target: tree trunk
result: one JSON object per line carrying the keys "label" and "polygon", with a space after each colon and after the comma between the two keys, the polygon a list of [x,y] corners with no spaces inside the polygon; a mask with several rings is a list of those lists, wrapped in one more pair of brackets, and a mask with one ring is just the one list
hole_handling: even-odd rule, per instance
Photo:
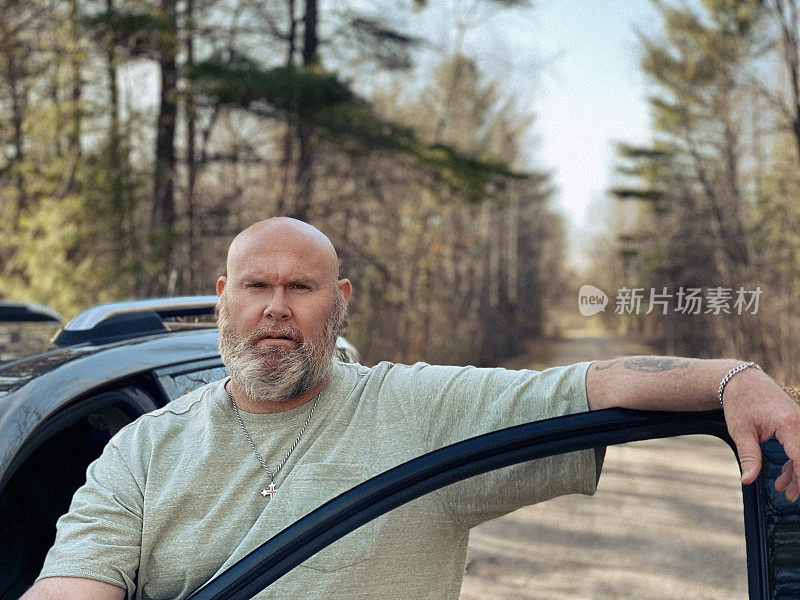
{"label": "tree trunk", "polygon": [[26,210],[28,203],[28,198],[23,178],[21,174],[22,166],[25,160],[25,149],[23,131],[23,118],[26,106],[26,92],[20,89],[25,87],[18,79],[19,71],[14,51],[8,53],[7,57],[5,78],[9,88],[11,100],[10,106],[11,110],[10,121],[12,130],[13,164],[11,168],[13,186],[16,192],[16,201],[14,205],[14,211],[11,216],[12,222],[16,224],[21,213]]}
{"label": "tree trunk", "polygon": [[67,148],[68,156],[74,159],[81,156],[80,136],[81,128],[81,77],[80,68],[81,64],[78,50],[80,41],[78,30],[78,21],[79,17],[77,0],[70,0],[69,4],[68,39],[69,48],[70,102],[70,112],[67,127]]}
{"label": "tree trunk", "polygon": [[319,65],[318,47],[318,33],[317,29],[318,23],[318,0],[306,0],[306,9],[304,19],[304,34],[303,59],[304,66],[310,67]]}
{"label": "tree trunk", "polygon": [[287,0],[287,7],[289,23],[289,27],[287,57],[286,65],[290,66],[294,64],[296,48],[297,22],[295,15],[295,0]]}
{"label": "tree trunk", "polygon": [[[186,269],[187,275],[186,285],[191,293],[197,292],[198,279],[195,275],[196,269],[201,268],[202,261],[196,260],[199,250],[196,237],[197,229],[195,203],[195,189],[197,174],[196,135],[196,109],[194,101],[194,91],[191,77],[185,77],[186,91],[184,97],[184,101],[186,120],[186,137],[185,144],[187,177],[186,200],[186,227],[188,252]],[[194,65],[194,54],[193,50],[194,34],[194,0],[185,0],[184,11],[185,36],[184,43],[186,62],[184,68],[187,73],[191,71]]]}
{"label": "tree trunk", "polygon": [[304,122],[304,111],[300,111],[297,127],[298,157],[296,175],[295,201],[291,216],[304,221],[307,220],[313,199],[314,190],[313,167],[315,150],[311,132]]}
{"label": "tree trunk", "polygon": [[[124,173],[126,166],[121,146],[122,134],[120,123],[119,95],[117,82],[118,78],[118,64],[117,49],[120,42],[116,39],[111,39],[107,45],[108,54],[106,58],[106,73],[109,97],[108,159],[111,182],[111,196],[110,203],[114,210],[114,214],[110,216],[112,230],[112,242],[123,252],[135,252],[135,244],[132,238],[135,230],[132,224],[133,216],[130,198],[124,184]],[[114,10],[113,0],[106,0],[106,11],[110,13]]]}
{"label": "tree trunk", "polygon": [[161,78],[160,103],[157,125],[154,177],[154,192],[150,228],[153,261],[159,266],[161,271],[151,283],[148,292],[152,294],[167,292],[164,276],[169,277],[172,266],[172,253],[175,243],[175,211],[174,196],[175,152],[174,142],[176,126],[177,108],[177,13],[175,0],[161,0],[160,11],[162,26],[159,38],[159,47]]}
{"label": "tree trunk", "polygon": [[790,93],[789,110],[791,117],[791,128],[797,150],[797,158],[800,162],[800,40],[798,40],[798,5],[797,0],[774,0],[775,14],[781,34],[781,38],[783,49],[783,57],[789,81]]}
{"label": "tree trunk", "polygon": [[[308,108],[301,105],[298,109],[296,130],[298,154],[296,174],[295,202],[290,215],[301,220],[307,220],[311,205],[313,201],[314,185],[312,170],[314,159],[315,149],[311,130],[308,126]],[[303,66],[308,69],[313,69],[319,66],[317,21],[318,17],[317,0],[306,0],[306,10],[304,18],[304,33]]]}

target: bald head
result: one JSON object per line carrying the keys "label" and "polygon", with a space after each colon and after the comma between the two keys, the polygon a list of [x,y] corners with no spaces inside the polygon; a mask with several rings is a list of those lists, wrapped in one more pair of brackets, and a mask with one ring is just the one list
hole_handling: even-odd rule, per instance
{"label": "bald head", "polygon": [[339,272],[338,258],[333,245],[325,234],[316,228],[302,221],[286,217],[276,217],[256,223],[244,230],[235,237],[230,246],[227,258],[227,272],[230,277],[254,254],[285,253],[290,252],[299,254],[305,257],[309,264],[328,273],[332,281],[338,280]]}

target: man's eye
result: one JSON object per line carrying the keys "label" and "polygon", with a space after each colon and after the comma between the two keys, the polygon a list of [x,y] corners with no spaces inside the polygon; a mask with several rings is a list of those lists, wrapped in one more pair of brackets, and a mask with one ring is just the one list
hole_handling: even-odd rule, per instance
{"label": "man's eye", "polygon": [[304,284],[296,284],[292,287],[295,289],[300,290],[306,290],[310,289],[308,285]]}

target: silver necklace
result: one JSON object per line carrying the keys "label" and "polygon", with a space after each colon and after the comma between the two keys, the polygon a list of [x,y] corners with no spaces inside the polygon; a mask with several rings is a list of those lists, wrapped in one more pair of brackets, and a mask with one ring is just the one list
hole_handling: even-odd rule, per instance
{"label": "silver necklace", "polygon": [[261,491],[261,496],[272,498],[276,492],[274,480],[277,475],[297,446],[310,421],[319,400],[320,392],[316,395],[311,409],[298,435],[294,442],[274,472],[271,471],[257,449],[243,421],[239,410],[230,391],[226,388],[227,393],[239,423],[256,457],[263,468],[269,474],[270,478],[269,486]]}

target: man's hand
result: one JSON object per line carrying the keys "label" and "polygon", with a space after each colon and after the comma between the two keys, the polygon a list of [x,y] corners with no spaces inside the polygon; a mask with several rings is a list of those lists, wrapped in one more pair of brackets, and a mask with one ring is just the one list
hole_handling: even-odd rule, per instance
{"label": "man's hand", "polygon": [[[587,398],[591,410],[613,406],[647,410],[704,410],[718,408],[717,391],[722,378],[732,369],[744,362],[726,359],[716,360],[689,359],[672,357],[639,356],[592,363],[588,369],[586,378]],[[760,443],[775,436],[782,445],[789,459],[775,483],[776,490],[785,494],[789,501],[796,501],[800,493],[800,407],[767,375],[755,368],[748,368],[735,374],[726,385],[723,397],[726,420],[729,432],[738,450],[743,484],[751,484],[757,477],[762,463]]]}
{"label": "man's hand", "polygon": [[737,447],[742,473],[742,483],[751,484],[758,476],[762,461],[759,443],[774,437],[780,442],[790,460],[783,467],[781,475],[776,479],[775,486],[776,490],[785,494],[789,501],[795,501],[800,495],[800,407],[768,376],[754,369],[747,369],[734,376],[725,388],[723,399],[728,430]]}

